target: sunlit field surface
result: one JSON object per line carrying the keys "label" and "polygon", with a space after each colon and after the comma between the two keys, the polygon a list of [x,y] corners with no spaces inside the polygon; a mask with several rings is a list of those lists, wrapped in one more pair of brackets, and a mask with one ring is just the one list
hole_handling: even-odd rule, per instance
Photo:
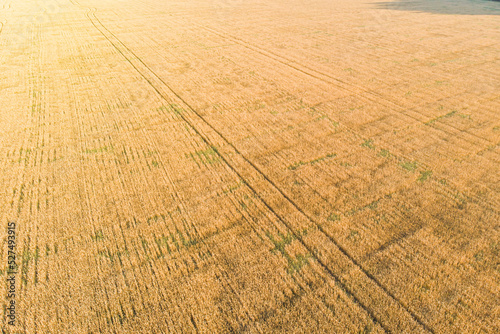
{"label": "sunlit field surface", "polygon": [[500,333],[500,2],[483,0],[435,1],[319,0],[0,0],[0,280],[2,333]]}

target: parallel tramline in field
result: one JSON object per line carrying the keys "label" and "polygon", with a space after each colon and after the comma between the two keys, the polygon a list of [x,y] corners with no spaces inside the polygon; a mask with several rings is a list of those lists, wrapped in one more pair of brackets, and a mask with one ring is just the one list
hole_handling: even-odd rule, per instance
{"label": "parallel tramline in field", "polygon": [[0,228],[0,271],[3,312],[2,331],[8,333],[495,333],[500,331],[500,234],[499,161],[500,125],[499,67],[500,8],[496,3],[461,0],[454,5],[416,1],[284,1],[192,0],[188,1],[0,0],[0,217],[4,228]]}

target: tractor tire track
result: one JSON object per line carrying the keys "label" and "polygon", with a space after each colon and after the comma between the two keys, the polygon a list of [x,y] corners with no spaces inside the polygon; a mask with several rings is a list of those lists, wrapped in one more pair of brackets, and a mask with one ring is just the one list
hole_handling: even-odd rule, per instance
{"label": "tractor tire track", "polygon": [[[255,52],[275,61],[292,69],[322,82],[333,85],[338,88],[355,96],[366,99],[370,102],[381,104],[380,101],[384,101],[384,107],[392,107],[401,112],[411,111],[415,108],[408,109],[388,99],[382,95],[372,90],[367,90],[361,86],[346,82],[335,77],[327,73],[316,70],[306,65],[300,63],[292,59],[287,58],[231,35],[226,32],[221,32],[209,27],[194,23],[196,26],[222,38],[227,39],[235,43]],[[491,141],[471,133],[464,132],[471,136],[491,144]],[[405,113],[405,116],[411,118],[419,123],[423,123],[420,119]],[[450,126],[449,127],[459,130],[460,129]],[[355,89],[360,90],[358,94]],[[370,95],[371,97],[365,96]]]}
{"label": "tractor tire track", "polygon": [[[380,104],[380,100],[385,102],[384,107],[393,107],[401,112],[405,112],[405,116],[417,121],[422,126],[428,126],[417,117],[409,115],[407,111],[412,111],[416,108],[407,109],[372,90],[367,90],[362,87],[345,82],[328,74],[314,69],[298,62],[292,59],[287,58],[233,36],[226,32],[222,32],[206,26],[195,23],[198,27],[222,38],[227,39],[235,43],[275,61],[292,69],[322,82],[333,85],[342,90],[371,102]],[[453,133],[444,129],[447,127],[465,134],[470,138],[475,138],[479,140],[484,144],[489,146],[482,151],[489,149],[494,143],[487,139],[466,131],[463,131],[453,126],[447,124],[442,128],[432,127],[438,131],[451,136]],[[486,209],[495,210],[491,203],[486,203],[476,196],[465,196],[475,200],[475,203]],[[346,130],[360,139],[367,139],[351,128],[346,128]],[[457,191],[464,195],[458,188],[452,186],[451,181],[446,184],[450,191]],[[404,160],[412,160],[402,155],[396,156],[398,162]],[[430,169],[427,164],[420,163],[421,167]],[[355,93],[354,88],[359,89],[362,93]],[[372,95],[371,99],[364,94]],[[471,140],[463,139],[471,143]]]}
{"label": "tractor tire track", "polygon": [[[337,85],[329,80],[320,77],[321,74],[332,79],[338,80],[325,73],[320,72],[298,63],[294,61],[275,54],[252,44],[225,33],[197,24],[198,27],[218,36],[222,38],[229,39],[235,43],[249,49],[277,62],[307,75],[328,84],[332,84],[350,93],[354,93],[354,90]],[[440,127],[431,126],[437,131],[451,137],[454,133],[453,129],[466,135],[468,138],[463,139],[470,143],[473,138],[479,139],[485,145],[491,144],[491,141],[466,131],[462,131],[450,125],[443,125]],[[402,111],[411,111],[416,108],[406,109],[372,91],[364,91],[356,95],[369,100],[370,102],[379,103],[376,99],[378,97],[387,102],[394,105]],[[483,201],[477,196],[466,196],[470,199],[474,199],[475,203],[486,209],[494,210],[493,206]],[[350,128],[345,127],[345,130],[360,140],[366,140],[368,139]],[[392,155],[397,159],[394,160],[396,164],[406,160],[411,161],[412,159],[400,154],[396,155]],[[404,114],[412,119],[417,121],[420,126],[428,126],[420,118]],[[452,182],[446,182],[451,191],[457,191],[463,194],[463,192],[458,190],[458,187],[453,186]],[[428,170],[432,170],[429,165],[419,162],[420,167]],[[375,94],[375,99],[369,99],[363,95],[364,93]],[[331,117],[322,111],[318,111],[320,115]],[[301,65],[309,71],[306,71],[296,67]],[[310,74],[309,70],[319,75]],[[452,131],[447,131],[447,127],[452,129]],[[490,145],[482,151],[488,149],[492,146]],[[289,63],[294,63],[298,65],[294,66]],[[353,85],[345,83],[348,87]],[[362,87],[355,86],[356,88],[363,89]],[[285,61],[278,59],[280,58],[286,59]],[[265,53],[273,54],[272,56]]]}
{"label": "tractor tire track", "polygon": [[[248,187],[261,201],[268,210],[281,221],[294,236],[311,254],[315,254],[312,248],[304,243],[301,237],[291,226],[291,224],[287,223],[268,203],[261,198],[259,194],[250,184],[229,162],[217,149],[216,151],[221,159]],[[341,278],[333,273],[322,259],[316,258],[318,262],[325,270],[342,288],[344,292],[348,295],[369,315],[373,322],[380,324],[387,333],[392,331],[382,323],[375,315],[371,309],[363,304],[348,287],[343,284]],[[105,29],[101,22],[94,15],[96,9],[94,8],[89,11],[88,16],[95,28],[100,31],[103,35],[131,65],[150,85],[165,101],[170,101],[153,83],[142,71],[140,71],[115,43],[98,27],[94,20]],[[137,60],[144,66],[168,88],[178,99],[201,119],[207,125],[232,147],[232,144],[213,128],[188,104],[160,78],[139,58],[136,55],[120,42],[133,56]],[[201,133],[199,129],[194,126],[184,115],[179,115],[202,139],[208,146],[215,147],[211,140]],[[246,161],[252,165],[247,159],[242,156]],[[118,38],[114,37],[118,42]],[[108,31],[109,34],[114,35]],[[240,156],[242,155],[237,151]]]}
{"label": "tractor tire track", "polygon": [[[168,100],[158,87],[154,84],[152,79],[148,78],[132,61],[132,58],[144,66],[156,79],[182,102],[193,113],[221,139],[247,164],[255,171],[269,184],[292,206],[304,217],[316,226],[321,233],[324,234],[349,261],[362,272],[365,277],[375,283],[375,285],[383,291],[390,300],[404,310],[413,321],[420,327],[426,331],[431,333],[434,331],[429,327],[401,301],[395,296],[384,286],[357,261],[340,245],[332,238],[326,234],[323,228],[309,216],[287,195],[254,164],[239,151],[236,147],[197,112],[176,92],[166,83],[146,64],[132,51],[117,38],[113,33],[109,31],[95,15],[96,9],[94,8],[89,11],[88,16],[92,23],[103,35],[123,56],[131,65],[151,86],[163,99]],[[260,199],[267,209],[275,215],[294,235],[311,254],[315,254],[314,247],[304,242],[302,238],[293,228],[291,224],[283,216],[276,212],[268,202],[261,197],[259,193],[250,183],[228,160],[222,153],[216,150],[217,154],[232,171],[241,178],[253,193]],[[356,297],[356,293],[346,285],[342,278],[335,274],[324,261],[317,257],[316,258],[318,262],[345,290],[370,316],[374,321],[378,323],[388,332],[392,331],[384,322],[375,315],[373,310]],[[179,115],[203,140],[208,145],[215,148],[212,141],[205,135],[184,115]],[[131,56],[127,57],[122,49],[123,47]],[[116,44],[122,44],[121,48]],[[103,30],[107,31],[108,35]]]}
{"label": "tractor tire track", "polygon": [[[326,83],[331,84],[344,91],[359,96],[366,93],[371,95],[375,98],[382,100],[391,105],[402,111],[407,110],[407,109],[381,95],[374,91],[355,84],[346,82],[340,79],[335,77],[328,73],[314,69],[295,60],[281,55],[263,48],[232,35],[228,32],[214,29],[205,25],[194,23],[200,28],[209,32],[222,38],[231,40],[235,43],[262,55],[279,63],[311,77]],[[359,90],[362,93],[355,93],[355,89]],[[380,101],[370,100],[372,102],[378,102]]]}

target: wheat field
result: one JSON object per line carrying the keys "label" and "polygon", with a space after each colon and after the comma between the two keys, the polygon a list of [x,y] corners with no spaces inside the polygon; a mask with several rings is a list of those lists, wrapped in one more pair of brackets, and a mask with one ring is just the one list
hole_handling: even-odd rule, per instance
{"label": "wheat field", "polygon": [[0,267],[2,312],[1,333],[484,333],[500,333],[500,2],[461,0],[456,3],[394,0],[184,0],[0,0]]}

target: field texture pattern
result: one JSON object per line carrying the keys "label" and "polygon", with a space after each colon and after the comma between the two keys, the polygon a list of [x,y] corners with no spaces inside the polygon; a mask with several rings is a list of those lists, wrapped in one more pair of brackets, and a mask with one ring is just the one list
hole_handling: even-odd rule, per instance
{"label": "field texture pattern", "polygon": [[[405,8],[400,0],[384,3],[371,0],[176,0],[0,0],[0,295],[3,333],[500,333],[500,12],[481,10],[474,14]],[[16,254],[15,299],[9,296],[9,250]],[[15,222],[15,247],[10,244],[8,223]],[[9,324],[9,304],[15,300],[15,324]]]}

